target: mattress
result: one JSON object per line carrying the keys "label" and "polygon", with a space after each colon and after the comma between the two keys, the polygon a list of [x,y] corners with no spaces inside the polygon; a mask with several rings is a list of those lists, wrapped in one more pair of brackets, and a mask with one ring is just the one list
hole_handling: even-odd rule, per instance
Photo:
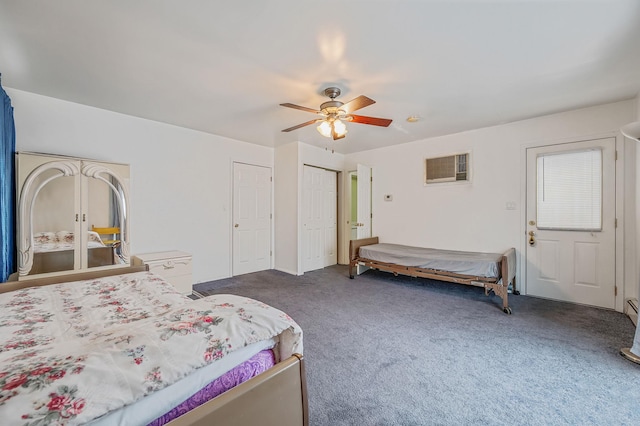
{"label": "mattress", "polygon": [[[196,385],[185,390],[177,400],[161,399],[139,409],[150,416],[142,420],[124,420],[120,417],[102,424],[139,425],[149,423],[183,401],[218,375],[227,371],[264,349],[272,348],[276,361],[288,358],[294,353],[302,353],[302,332],[294,321],[284,313],[264,303],[235,295],[215,295],[196,300],[183,296],[167,281],[149,271],[24,289],[0,294],[0,417],[2,425],[51,424],[79,425],[106,418],[109,413],[132,406],[156,393],[169,388],[165,398],[174,398],[185,377],[194,376]],[[222,368],[212,374],[208,368],[217,364]]]}
{"label": "mattress", "polygon": [[[275,339],[270,339],[252,344],[229,354],[207,366],[198,370],[172,385],[153,393],[138,401],[106,415],[89,423],[93,426],[126,425],[143,425],[150,424],[156,426],[164,424],[187,411],[179,407],[187,405],[191,409],[207,401],[198,393],[219,378],[223,378],[234,369],[256,358],[275,345]],[[193,395],[198,395],[200,399],[197,404],[193,402]],[[215,396],[210,394],[209,399]],[[245,381],[252,377],[247,377]]]}
{"label": "mattress", "polygon": [[426,248],[384,243],[369,245],[359,247],[359,257],[375,261],[395,264],[403,266],[430,269],[466,275],[490,278],[498,278],[500,274],[500,262],[503,254],[456,251]]}

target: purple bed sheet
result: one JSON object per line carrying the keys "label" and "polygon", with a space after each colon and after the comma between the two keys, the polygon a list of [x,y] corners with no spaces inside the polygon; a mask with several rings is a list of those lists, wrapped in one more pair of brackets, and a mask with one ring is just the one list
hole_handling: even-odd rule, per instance
{"label": "purple bed sheet", "polygon": [[149,426],[160,426],[165,424],[185,413],[199,406],[230,389],[240,384],[265,371],[275,365],[275,357],[273,351],[269,349],[260,352],[248,360],[224,374],[210,383],[183,402],[168,412],[149,423]]}

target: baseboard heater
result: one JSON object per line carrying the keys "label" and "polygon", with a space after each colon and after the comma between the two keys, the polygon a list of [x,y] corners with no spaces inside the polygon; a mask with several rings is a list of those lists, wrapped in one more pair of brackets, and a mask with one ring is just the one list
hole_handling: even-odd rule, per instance
{"label": "baseboard heater", "polygon": [[638,300],[636,299],[629,299],[625,305],[625,312],[629,317],[633,323],[637,326],[638,316]]}

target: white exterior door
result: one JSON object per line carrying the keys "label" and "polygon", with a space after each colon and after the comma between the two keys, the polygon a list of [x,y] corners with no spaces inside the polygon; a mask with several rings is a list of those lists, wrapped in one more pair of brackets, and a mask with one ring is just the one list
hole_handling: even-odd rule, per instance
{"label": "white exterior door", "polygon": [[337,176],[336,172],[305,165],[303,171],[303,271],[306,272],[322,268],[337,263]]}
{"label": "white exterior door", "polygon": [[372,228],[371,224],[372,220],[371,195],[372,172],[370,167],[359,164],[357,166],[357,216],[356,231],[357,239],[367,238],[372,236]]}
{"label": "white exterior door", "polygon": [[233,275],[239,275],[271,268],[271,201],[272,181],[270,168],[240,163],[234,163],[233,167],[234,179],[233,202]]}
{"label": "white exterior door", "polygon": [[614,308],[615,304],[615,138],[603,139],[527,149],[527,187],[526,230],[528,243],[526,247],[526,294],[540,297],[609,308]]}

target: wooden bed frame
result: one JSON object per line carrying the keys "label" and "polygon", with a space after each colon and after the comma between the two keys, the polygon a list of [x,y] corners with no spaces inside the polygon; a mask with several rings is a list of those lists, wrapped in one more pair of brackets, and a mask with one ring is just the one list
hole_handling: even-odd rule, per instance
{"label": "wooden bed frame", "polygon": [[[257,424],[269,426],[309,426],[306,375],[303,355],[295,354],[280,362],[273,367],[166,424],[173,426],[238,425],[236,426]],[[148,270],[147,265],[143,265],[55,276],[0,284],[0,293],[31,287],[48,285],[71,281],[85,280],[120,274],[139,272]]]}
{"label": "wooden bed frame", "polygon": [[[349,257],[350,261],[349,266],[349,275],[352,280],[354,277],[354,268],[358,265],[362,265],[370,268],[393,273],[395,276],[400,275],[433,279],[443,281],[483,287],[487,296],[492,291],[498,296],[502,298],[503,304],[503,311],[507,314],[511,314],[512,310],[508,305],[508,286],[512,282],[512,293],[516,295],[520,293],[516,289],[515,268],[515,264],[510,265],[508,259],[514,256],[516,249],[512,248],[503,253],[500,263],[500,276],[497,278],[491,278],[460,274],[446,271],[415,267],[405,266],[377,261],[365,258],[359,256],[359,247],[380,243],[378,236],[364,239],[350,240]],[[503,277],[508,277],[505,279],[500,279]]]}

